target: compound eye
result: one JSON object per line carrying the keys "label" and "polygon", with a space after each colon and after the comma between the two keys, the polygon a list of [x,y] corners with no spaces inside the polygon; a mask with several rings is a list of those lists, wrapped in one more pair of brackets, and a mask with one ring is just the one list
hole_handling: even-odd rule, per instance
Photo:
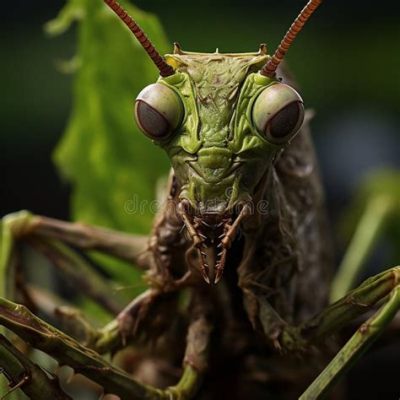
{"label": "compound eye", "polygon": [[258,132],[270,142],[274,144],[282,144],[290,140],[299,131],[304,119],[304,107],[303,102],[299,94],[292,88],[286,84],[278,83],[270,86],[263,90],[259,95],[254,104],[252,114],[253,122]]}
{"label": "compound eye", "polygon": [[159,83],[155,83],[148,86],[141,91],[135,101],[135,118],[138,125],[145,135],[155,140],[165,140],[173,133],[182,121],[184,108],[181,100],[179,96],[174,90],[163,84]]}

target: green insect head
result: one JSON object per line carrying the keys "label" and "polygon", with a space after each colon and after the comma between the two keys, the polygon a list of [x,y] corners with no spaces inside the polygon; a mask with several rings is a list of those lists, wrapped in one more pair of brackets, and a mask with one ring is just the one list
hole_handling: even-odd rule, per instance
{"label": "green insect head", "polygon": [[298,132],[304,120],[304,108],[302,99],[296,91],[276,78],[276,70],[296,35],[320,2],[310,1],[293,24],[273,56],[267,56],[265,45],[261,45],[258,52],[229,54],[183,52],[177,44],[172,54],[161,57],[138,26],[114,0],[105,0],[127,25],[142,44],[160,71],[159,80],[140,91],[135,103],[135,119],[142,132],[166,151],[170,159],[178,191],[177,205],[179,214],[200,254],[202,275],[207,282],[218,282],[222,276],[227,252],[242,222],[253,214],[258,200],[262,198],[263,184],[275,156]]}
{"label": "green insect head", "polygon": [[169,156],[180,190],[180,200],[185,200],[196,215],[222,215],[230,213],[244,203],[252,201],[255,190],[277,150],[287,143],[299,129],[303,120],[304,112],[301,98],[292,88],[257,73],[268,59],[262,51],[252,54],[211,54],[185,53],[181,51],[177,54],[166,56],[167,62],[175,66],[175,74],[168,77],[161,77],[158,82],[147,87],[138,95],[135,108],[136,121],[143,132],[163,148]]}

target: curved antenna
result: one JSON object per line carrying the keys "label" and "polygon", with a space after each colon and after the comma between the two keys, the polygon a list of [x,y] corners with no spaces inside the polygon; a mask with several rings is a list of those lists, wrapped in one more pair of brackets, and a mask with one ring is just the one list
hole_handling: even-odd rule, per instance
{"label": "curved antenna", "polygon": [[143,31],[137,24],[120,5],[117,1],[113,0],[103,0],[118,16],[127,26],[135,36],[143,47],[159,70],[160,71],[160,75],[164,77],[172,75],[175,73],[174,69],[168,64],[165,61],[155,48]]}
{"label": "curved antenna", "polygon": [[276,70],[286,54],[297,35],[301,30],[309,18],[322,2],[322,0],[310,0],[300,13],[291,26],[285,35],[274,54],[267,62],[260,72],[262,75],[267,76],[272,78],[275,76]]}

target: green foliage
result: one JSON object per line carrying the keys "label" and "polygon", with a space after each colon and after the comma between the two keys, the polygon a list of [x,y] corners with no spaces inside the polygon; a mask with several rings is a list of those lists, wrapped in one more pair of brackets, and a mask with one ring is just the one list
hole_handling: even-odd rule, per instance
{"label": "green foliage", "polygon": [[391,258],[391,262],[397,263],[400,256],[400,250],[398,245],[400,237],[400,173],[396,170],[385,169],[375,171],[367,175],[363,182],[361,182],[351,205],[348,209],[344,216],[342,224],[343,237],[349,237],[356,227],[360,219],[362,214],[365,210],[368,202],[375,198],[384,198],[392,204],[390,215],[385,225],[386,239],[392,243],[393,253]]}
{"label": "green foliage", "polygon": [[[129,232],[147,232],[152,217],[148,206],[143,212],[127,213],[126,202],[137,196],[137,200],[152,200],[155,195],[155,181],[167,169],[167,163],[162,154],[138,130],[133,120],[133,101],[140,90],[146,85],[157,80],[157,70],[131,33],[101,0],[70,0],[57,19],[48,25],[48,31],[55,33],[61,32],[67,28],[74,19],[78,20],[78,45],[76,59],[74,63],[77,67],[74,89],[72,114],[64,136],[55,153],[55,160],[62,173],[73,185],[72,209],[74,218],[90,223],[116,228]],[[165,36],[156,18],[139,10],[125,1],[121,1],[147,33],[162,53],[168,48]]]}
{"label": "green foliage", "polygon": [[361,186],[358,195],[359,204],[365,202],[367,198],[377,197],[381,196],[386,198],[393,202],[393,210],[387,223],[386,237],[392,244],[392,253],[391,262],[397,264],[399,263],[400,255],[399,240],[400,242],[400,172],[396,170],[391,170],[379,170],[371,173]]}
{"label": "green foliage", "polygon": [[[68,29],[73,21],[78,21],[77,36],[78,44],[76,57],[70,65],[75,66],[76,72],[74,87],[72,113],[65,134],[55,153],[55,161],[61,172],[73,186],[72,218],[88,223],[109,227],[133,233],[148,233],[153,215],[149,203],[155,196],[155,183],[160,176],[166,173],[168,164],[164,154],[140,133],[133,120],[133,102],[139,91],[148,84],[156,80],[158,72],[132,34],[108,7],[100,0],[70,0],[56,19],[47,25],[47,30],[55,35]],[[157,18],[136,8],[127,1],[120,1],[149,36],[161,53],[166,52],[170,48]]]}

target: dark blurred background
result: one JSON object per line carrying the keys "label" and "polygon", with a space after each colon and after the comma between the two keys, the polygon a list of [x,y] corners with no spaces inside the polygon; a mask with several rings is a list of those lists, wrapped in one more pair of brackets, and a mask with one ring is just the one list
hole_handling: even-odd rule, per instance
{"label": "dark blurred background", "polygon": [[[354,1],[325,1],[297,40],[287,59],[300,84],[306,105],[317,112],[312,125],[326,190],[330,213],[335,219],[349,201],[359,180],[373,169],[387,167],[400,168],[400,50],[400,12],[398,2]],[[43,24],[55,16],[65,2],[60,0],[42,1],[14,0],[1,6],[0,45],[0,77],[1,81],[0,114],[1,127],[0,136],[0,215],[24,208],[34,212],[61,218],[68,218],[68,185],[60,181],[51,160],[51,153],[61,136],[67,121],[71,104],[71,76],[60,73],[56,68],[59,61],[71,58],[74,54],[75,38],[73,30],[57,38],[47,38],[42,31]],[[240,1],[204,0],[199,2],[150,0],[135,0],[136,5],[159,16],[171,41],[178,41],[184,49],[194,51],[214,51],[217,46],[221,52],[256,51],[261,41],[266,43],[272,52],[305,1],[297,0],[254,0]],[[388,385],[398,379],[398,355],[389,348],[385,354],[373,353],[369,357],[372,363],[363,363],[357,373],[353,373],[351,399],[372,398],[398,399],[400,395],[400,385]],[[384,366],[391,365],[394,369],[377,370],[379,356],[384,358]],[[366,392],[361,393],[357,382],[361,382]]]}

